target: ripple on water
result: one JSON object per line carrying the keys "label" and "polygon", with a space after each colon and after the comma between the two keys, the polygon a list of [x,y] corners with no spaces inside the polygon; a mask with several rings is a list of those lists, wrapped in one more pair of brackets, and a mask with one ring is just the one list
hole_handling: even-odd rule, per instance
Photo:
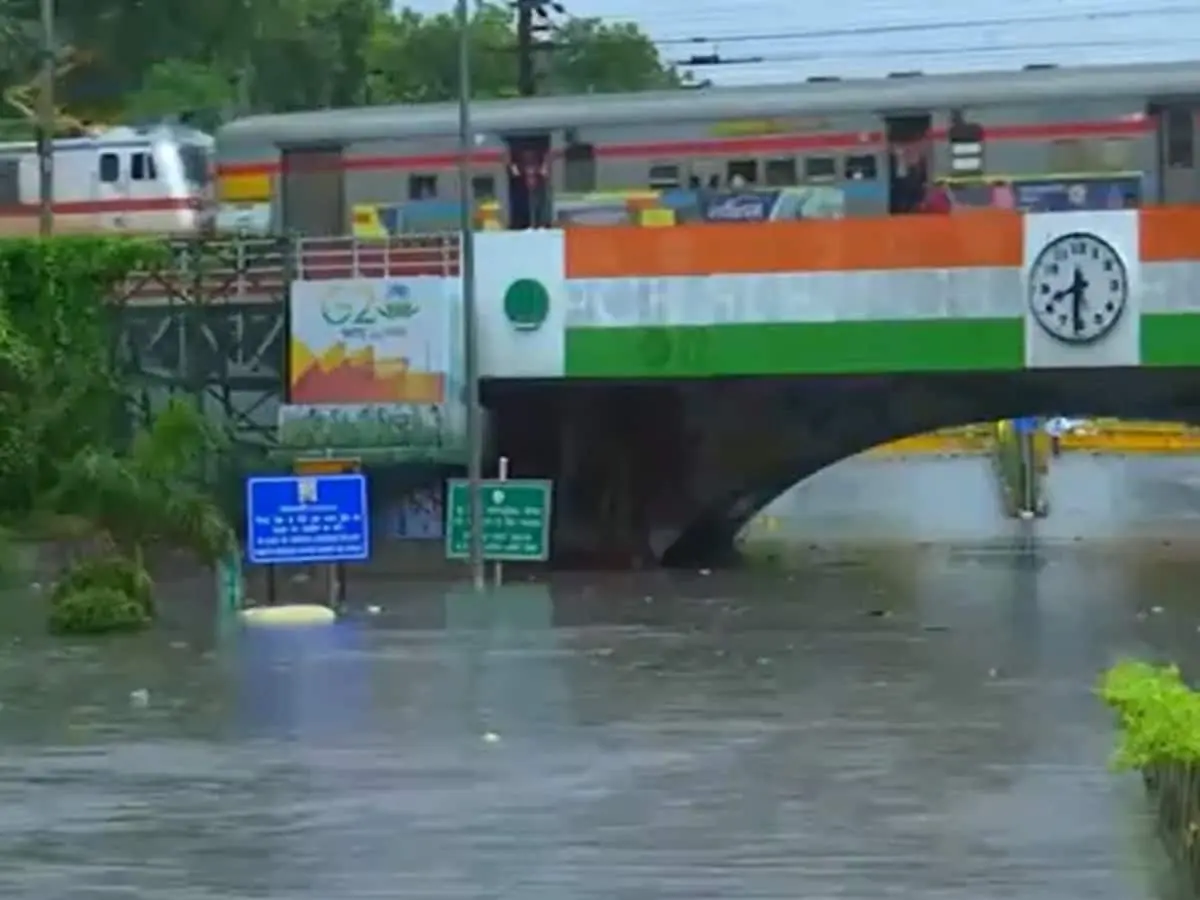
{"label": "ripple on water", "polygon": [[[482,617],[436,592],[403,599],[430,609],[411,618],[443,626],[407,631],[385,613],[346,626],[335,641],[213,648],[215,638],[200,633],[77,646],[22,640],[0,659],[0,896],[17,898],[368,898],[518,898],[525,900],[886,897],[1134,900],[1167,895],[1136,784],[1106,772],[1112,725],[1090,693],[1097,672],[1119,654],[1157,647],[1191,654],[1200,611],[1191,601],[1194,564],[1146,565],[1136,553],[1100,555],[1065,545],[1031,558],[1027,548],[974,550],[966,543],[882,554],[850,547],[835,566],[815,563],[802,577],[729,574],[566,579],[550,588],[527,587]],[[1150,591],[1163,613],[1137,619]],[[144,709],[130,702],[130,691],[148,691]],[[371,596],[386,609],[400,600]]]}

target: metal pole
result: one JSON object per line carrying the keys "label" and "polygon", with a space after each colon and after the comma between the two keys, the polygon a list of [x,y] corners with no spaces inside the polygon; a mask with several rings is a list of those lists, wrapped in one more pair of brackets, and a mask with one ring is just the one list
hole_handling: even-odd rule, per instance
{"label": "metal pole", "polygon": [[41,48],[42,64],[38,99],[37,146],[39,161],[39,228],[41,236],[50,237],[54,229],[53,201],[54,197],[54,164],[53,155],[55,124],[54,89],[55,71],[54,0],[41,0],[42,44]]}
{"label": "metal pole", "polygon": [[1035,472],[1036,462],[1033,445],[1033,434],[1026,428],[1018,437],[1021,455],[1023,506],[1022,515],[1031,518],[1036,514],[1036,503]]}
{"label": "metal pole", "polygon": [[467,409],[468,487],[471,522],[469,559],[475,591],[482,593],[486,588],[486,577],[483,549],[482,457],[483,453],[482,411],[480,406],[474,244],[474,201],[472,193],[471,156],[474,146],[474,137],[471,120],[470,19],[468,0],[457,0],[459,92],[458,97],[459,127],[459,181],[460,269],[462,282],[465,389]]}
{"label": "metal pole", "polygon": [[[508,481],[509,459],[505,456],[501,456],[498,462],[498,481],[502,483]],[[496,588],[502,587],[503,581],[503,563],[498,561],[493,564],[493,583]]]}

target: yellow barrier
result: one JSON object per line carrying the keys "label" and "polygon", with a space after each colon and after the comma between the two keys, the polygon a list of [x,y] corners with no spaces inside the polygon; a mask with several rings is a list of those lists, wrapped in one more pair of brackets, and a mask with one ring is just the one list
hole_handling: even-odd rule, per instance
{"label": "yellow barrier", "polygon": [[[1117,454],[1200,453],[1200,430],[1180,423],[1152,422],[1133,422],[1114,420],[1093,420],[1087,432],[1064,435],[1061,441],[1061,450]],[[948,429],[908,437],[871,449],[867,455],[879,457],[916,455],[950,455],[986,452],[998,437],[1002,441],[1012,425],[1008,421],[991,425]],[[1034,437],[1034,459],[1039,470],[1046,472],[1051,454],[1051,441],[1046,433],[1040,430]]]}
{"label": "yellow barrier", "polygon": [[1062,436],[1061,447],[1064,452],[1087,452],[1121,454],[1161,454],[1165,453],[1200,454],[1200,433],[1131,430],[1111,431],[1089,434],[1070,434]]}

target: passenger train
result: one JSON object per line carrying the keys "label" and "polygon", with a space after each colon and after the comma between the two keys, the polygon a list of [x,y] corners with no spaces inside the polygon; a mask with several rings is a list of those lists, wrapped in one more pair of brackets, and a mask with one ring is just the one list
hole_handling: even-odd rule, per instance
{"label": "passenger train", "polygon": [[[1113,188],[1107,205],[1200,202],[1195,124],[1200,104],[1200,62],[1080,68],[1031,66],[1019,71],[948,75],[907,73],[867,80],[814,79],[794,85],[484,101],[473,104],[472,194],[505,228],[528,225],[530,200],[512,162],[533,152],[545,163],[557,221],[571,221],[570,210],[584,210],[578,221],[602,221],[588,205],[616,194],[653,199],[691,197],[724,196],[724,216],[755,218],[755,209],[738,210],[736,193],[773,192],[801,197],[788,215],[871,215],[919,211],[930,185],[986,184],[1007,179],[1052,178],[1075,200],[1088,194],[1076,185],[1099,179]],[[345,234],[371,209],[388,219],[387,231],[453,230],[457,198],[457,110],[453,104],[342,109],[249,117],[229,123],[217,133],[219,196],[225,210],[260,208],[264,227],[307,235]],[[837,196],[829,210],[811,199]]]}
{"label": "passenger train", "polygon": [[[91,136],[55,140],[53,145],[55,230],[68,233],[107,232],[189,234],[203,231],[213,222],[213,137],[183,126],[157,126],[150,128],[117,127]],[[37,234],[40,200],[38,151],[34,143],[0,143],[0,235]]]}

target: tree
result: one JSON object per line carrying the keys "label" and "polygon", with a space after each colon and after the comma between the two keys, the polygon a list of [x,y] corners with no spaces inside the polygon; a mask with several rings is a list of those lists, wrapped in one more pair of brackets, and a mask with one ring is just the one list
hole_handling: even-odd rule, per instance
{"label": "tree", "polygon": [[[652,41],[632,24],[607,25],[596,19],[575,19],[554,30],[549,41],[557,48],[546,55],[541,87],[544,93],[557,94],[644,90],[679,86],[682,82],[677,73],[663,64]],[[371,47],[369,102],[397,101],[402,102],[449,101],[458,94],[458,26],[452,13],[425,16],[405,10],[380,25]],[[477,97],[517,97],[516,64],[512,15],[505,6],[485,3],[476,8],[471,20],[470,43],[473,94]]]}
{"label": "tree", "polygon": [[146,548],[161,544],[187,549],[209,562],[237,547],[234,534],[212,495],[207,463],[225,449],[222,437],[192,404],[172,401],[131,438],[119,422],[122,411],[121,387],[112,361],[107,300],[113,289],[133,268],[161,261],[161,247],[135,240],[61,237],[50,241],[14,240],[0,242],[0,506],[8,523],[20,527],[36,516],[70,522],[72,536],[88,538],[86,552],[63,571],[51,599],[50,624],[55,631],[113,631],[142,627],[153,615],[150,578],[144,562]]}
{"label": "tree", "polygon": [[[207,0],[203,4],[178,0],[57,0],[57,25],[64,67],[56,92],[66,111],[86,123],[165,118],[191,113],[197,123],[209,127],[233,113],[271,112],[353,105],[450,100],[457,94],[457,22],[452,14],[422,14],[395,6],[388,0]],[[652,42],[632,25],[607,25],[595,19],[568,20],[550,35],[556,49],[544,55],[541,87],[545,93],[640,90],[680,85],[680,77],[661,61]],[[515,22],[507,3],[483,2],[474,6],[469,35],[475,94],[481,98],[516,94]],[[39,30],[36,0],[0,0],[0,89],[27,89],[37,70]],[[27,115],[11,106],[0,117]]]}
{"label": "tree", "polygon": [[576,94],[598,92],[619,92],[682,87],[684,80],[673,68],[664,65],[653,42],[634,25],[627,23],[608,25],[595,18],[572,20],[554,31],[553,42],[562,48],[550,56],[548,81],[553,93]]}

